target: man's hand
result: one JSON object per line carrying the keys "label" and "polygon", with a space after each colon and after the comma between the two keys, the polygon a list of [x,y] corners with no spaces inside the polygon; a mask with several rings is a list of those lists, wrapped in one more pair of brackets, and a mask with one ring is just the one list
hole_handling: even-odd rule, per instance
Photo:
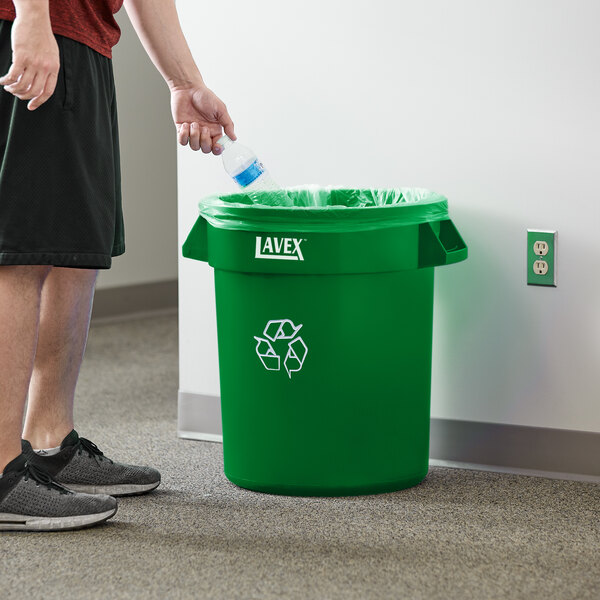
{"label": "man's hand", "polygon": [[125,0],[124,4],[133,26],[149,56],[167,83],[171,91],[171,105],[173,118],[177,128],[178,140],[181,145],[189,144],[192,149],[218,155],[223,149],[216,143],[222,134],[222,127],[231,139],[235,140],[234,126],[224,103],[210,90],[205,86],[182,31],[174,0]]}
{"label": "man's hand", "polygon": [[6,90],[22,100],[30,100],[27,106],[29,110],[34,110],[44,103],[54,92],[56,85],[60,66],[59,49],[51,28],[47,2],[39,0],[35,3],[15,2],[17,9],[17,17],[13,23],[11,36],[12,46],[12,64],[7,74],[0,78],[0,84]]}
{"label": "man's hand", "polygon": [[236,139],[233,123],[224,103],[210,90],[202,82],[197,85],[182,89],[175,88],[171,92],[171,105],[173,118],[177,127],[178,141],[182,146],[189,144],[192,150],[197,150],[201,149],[204,154],[212,152],[216,155],[220,154],[222,148],[217,144],[217,140],[223,135],[223,130],[232,140]]}

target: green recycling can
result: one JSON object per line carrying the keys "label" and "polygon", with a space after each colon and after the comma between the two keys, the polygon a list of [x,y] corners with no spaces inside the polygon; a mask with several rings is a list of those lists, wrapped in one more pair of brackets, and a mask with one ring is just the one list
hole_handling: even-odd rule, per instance
{"label": "green recycling can", "polygon": [[310,187],[286,190],[293,206],[270,206],[268,192],[259,193],[251,200],[243,193],[204,199],[200,204],[200,215],[183,246],[183,256],[207,262],[214,268],[215,280],[225,475],[235,484],[248,489],[279,494],[307,496],[338,496],[389,492],[419,484],[428,473],[434,267],[466,260],[468,249],[448,215],[448,202],[443,196],[421,189],[352,190]]}

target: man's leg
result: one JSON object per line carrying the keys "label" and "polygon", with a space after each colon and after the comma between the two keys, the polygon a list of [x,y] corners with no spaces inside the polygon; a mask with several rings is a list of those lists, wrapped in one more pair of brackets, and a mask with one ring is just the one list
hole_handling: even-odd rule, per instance
{"label": "man's leg", "polygon": [[75,390],[87,340],[94,289],[98,271],[94,269],[85,269],[53,267],[42,288],[39,333],[37,347],[31,380],[27,413],[23,435],[35,448],[51,448],[59,446],[65,437],[73,428],[73,406]]}
{"label": "man's leg", "polygon": [[63,485],[75,491],[95,494],[124,495],[145,493],[154,489],[161,483],[160,473],[152,468],[120,464],[109,459],[89,440],[79,437],[73,426],[73,404],[75,389],[86,344],[97,270],[90,270],[54,267],[46,280],[42,291],[39,334],[37,349],[29,393],[29,401],[23,438],[32,444],[34,450],[57,448],[57,452],[49,455],[40,455],[28,449],[26,453],[31,463],[47,472]]}
{"label": "man's leg", "polygon": [[0,269],[0,473],[5,466],[21,453],[21,437],[24,407],[33,366],[39,325],[40,303],[42,287],[51,267],[41,266],[12,266],[2,265]]}
{"label": "man's leg", "polygon": [[[45,531],[83,528],[104,522],[117,512],[117,500],[106,495],[87,495],[68,492],[50,479],[48,475],[33,467],[28,453],[22,451],[21,440],[24,407],[28,388],[36,360],[36,345],[40,337],[46,339],[48,335],[41,326],[40,313],[44,315],[44,325],[48,322],[49,309],[43,299],[45,286],[54,271],[52,267],[38,266],[0,266],[0,468],[3,472],[0,482],[0,531]],[[63,406],[52,409],[64,415],[69,410]],[[42,356],[47,356],[48,350],[44,342]],[[69,301],[63,292],[60,300]],[[61,389],[67,389],[68,385],[62,382]],[[70,368],[63,368],[64,373],[70,372]]]}

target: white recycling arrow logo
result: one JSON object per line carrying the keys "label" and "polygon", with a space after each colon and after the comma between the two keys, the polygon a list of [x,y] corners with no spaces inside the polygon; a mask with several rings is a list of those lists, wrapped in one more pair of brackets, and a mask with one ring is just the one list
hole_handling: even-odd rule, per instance
{"label": "white recycling arrow logo", "polygon": [[308,348],[303,340],[298,334],[303,325],[296,326],[290,319],[281,319],[279,320],[270,320],[265,327],[263,333],[263,337],[253,336],[257,342],[256,352],[266,370],[278,372],[281,368],[281,356],[276,351],[273,344],[281,348],[280,340],[287,342],[287,350],[283,364],[290,379],[292,374],[301,370],[308,352]]}

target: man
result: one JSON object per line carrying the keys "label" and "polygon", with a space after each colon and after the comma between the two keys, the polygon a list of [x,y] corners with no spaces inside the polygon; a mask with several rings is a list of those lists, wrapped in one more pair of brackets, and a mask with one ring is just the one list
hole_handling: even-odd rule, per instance
{"label": "man", "polygon": [[[87,339],[91,306],[98,269],[111,267],[111,258],[125,252],[121,204],[117,115],[110,49],[118,42],[120,31],[113,16],[121,7],[123,0],[0,0],[0,74],[0,133],[0,530],[51,530],[87,527],[113,517],[118,506],[113,496],[147,492],[159,486],[160,474],[154,469],[114,463],[91,442],[78,436],[73,423],[74,392]],[[205,153],[221,153],[217,142],[223,131],[235,140],[234,127],[224,104],[205,86],[181,31],[174,0],[125,0],[125,7],[145,49],[171,89],[171,105],[180,143]]]}

